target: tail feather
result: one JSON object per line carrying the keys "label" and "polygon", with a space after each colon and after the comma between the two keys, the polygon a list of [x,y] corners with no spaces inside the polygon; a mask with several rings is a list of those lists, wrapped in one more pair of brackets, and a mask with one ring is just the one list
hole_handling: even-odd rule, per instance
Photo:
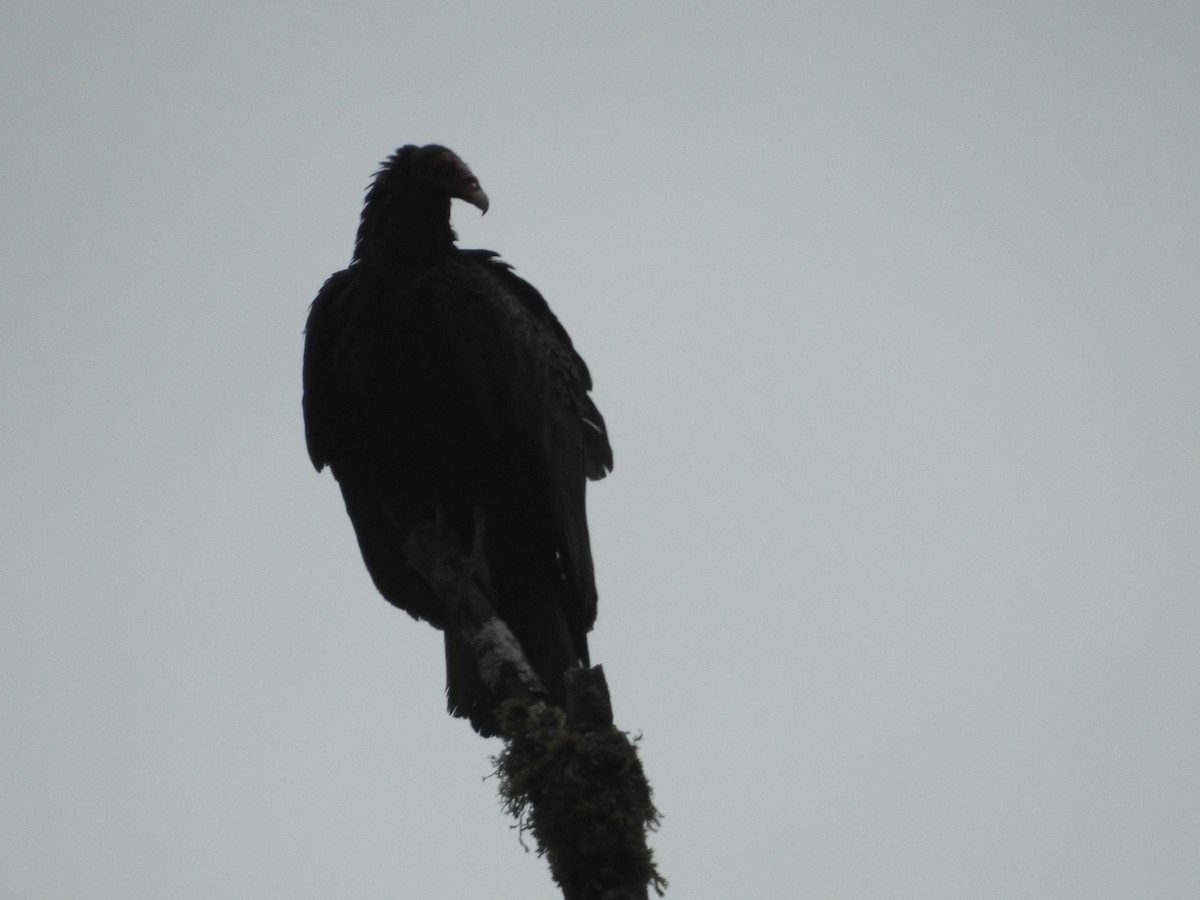
{"label": "tail feather", "polygon": [[469,719],[473,728],[485,738],[499,733],[494,713],[495,699],[482,680],[474,654],[455,630],[451,628],[444,632],[447,673],[447,708],[453,716]]}

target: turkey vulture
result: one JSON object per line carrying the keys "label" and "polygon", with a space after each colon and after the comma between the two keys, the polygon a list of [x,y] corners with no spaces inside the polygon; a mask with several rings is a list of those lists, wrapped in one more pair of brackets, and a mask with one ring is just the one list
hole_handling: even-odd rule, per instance
{"label": "turkey vulture", "polygon": [[[340,487],[367,568],[379,592],[393,604],[445,631],[448,708],[484,734],[495,733],[494,700],[477,672],[475,660],[431,589],[406,562],[402,550],[414,527],[436,521],[460,546],[485,560],[497,614],[506,621],[552,698],[562,704],[564,671],[588,661],[586,635],[595,621],[597,601],[585,508],[585,480],[602,478],[612,467],[612,455],[603,418],[590,398],[590,372],[543,297],[491,251],[459,249],[449,220],[452,197],[487,211],[488,198],[467,166],[452,152],[438,144],[398,149],[380,168],[368,190],[350,266],[327,279],[312,305],[307,322],[303,370],[303,404],[307,449],[318,472],[328,465]],[[476,515],[484,522],[483,548],[474,547]]]}

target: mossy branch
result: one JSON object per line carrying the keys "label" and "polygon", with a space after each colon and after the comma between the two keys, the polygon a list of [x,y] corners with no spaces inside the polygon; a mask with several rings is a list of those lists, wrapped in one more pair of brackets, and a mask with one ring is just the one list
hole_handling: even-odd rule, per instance
{"label": "mossy branch", "polygon": [[498,703],[497,718],[505,746],[495,760],[505,810],[517,819],[520,831],[532,834],[566,900],[647,900],[650,887],[661,897],[668,883],[657,870],[645,836],[658,825],[660,817],[633,742],[613,725],[610,699],[602,668],[576,669],[565,674],[567,711],[548,703],[546,693],[510,629],[495,613],[482,552],[483,521],[477,516],[474,554],[467,556],[444,529],[432,524],[416,529],[403,550],[408,561],[436,593],[475,654],[481,676]]}

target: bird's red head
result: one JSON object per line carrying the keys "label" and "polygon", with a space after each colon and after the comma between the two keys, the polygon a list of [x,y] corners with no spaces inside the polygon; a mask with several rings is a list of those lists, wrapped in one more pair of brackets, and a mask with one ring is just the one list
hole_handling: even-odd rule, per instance
{"label": "bird's red head", "polygon": [[[478,180],[463,161],[452,151],[440,145],[431,144],[412,149],[408,157],[410,177],[436,185],[442,189],[451,197],[461,199],[474,205],[484,213],[488,211],[489,201]],[[397,155],[411,148],[402,148]]]}

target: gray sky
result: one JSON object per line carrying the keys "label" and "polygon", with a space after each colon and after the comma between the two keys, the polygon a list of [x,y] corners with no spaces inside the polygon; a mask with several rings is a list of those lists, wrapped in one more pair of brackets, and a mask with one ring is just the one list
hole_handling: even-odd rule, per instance
{"label": "gray sky", "polygon": [[483,4],[39,3],[8,2],[0,35],[3,495],[0,543],[0,899],[556,897],[542,860],[523,852],[484,775],[497,748],[443,713],[441,640],[374,594],[332,479],[311,471],[301,437],[299,373],[304,315],[322,279],[348,261],[364,187],[379,162],[401,143],[441,141],[467,160],[493,199],[490,214],[455,208],[463,244],[497,249],[546,294],[591,365],[616,449],[616,472],[589,493],[602,608],[592,644],[611,681],[619,724],[636,733],[666,821],[653,842],[677,898],[1183,898],[1200,894],[1200,116],[1200,14],[1193,4],[917,3],[618,5]]}

